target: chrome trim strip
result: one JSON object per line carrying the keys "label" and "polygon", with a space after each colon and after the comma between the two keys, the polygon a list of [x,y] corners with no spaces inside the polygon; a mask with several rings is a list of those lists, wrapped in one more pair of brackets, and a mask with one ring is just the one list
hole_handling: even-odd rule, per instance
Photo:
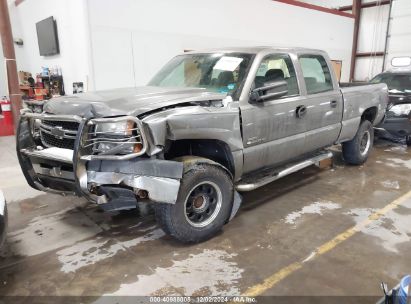
{"label": "chrome trim strip", "polygon": [[[20,152],[30,157],[34,157],[56,161],[62,162],[70,164],[73,164],[73,150],[54,147],[50,148],[47,148],[43,150],[35,150],[21,149]],[[67,155],[64,155],[69,153],[70,150],[71,152],[71,158],[67,157]],[[60,151],[60,155],[57,154],[58,150],[62,150]],[[50,149],[52,149],[53,153],[50,153]]]}
{"label": "chrome trim strip", "polygon": [[132,136],[134,137],[124,138],[117,138],[119,139],[101,137],[97,138],[93,138],[85,140],[87,142],[96,142],[94,141],[102,142],[119,143],[119,144],[126,143],[134,144],[137,142],[129,142],[129,140],[133,138],[136,139],[140,136]]}
{"label": "chrome trim strip", "polygon": [[[100,131],[96,132],[89,132],[88,135],[102,134],[117,135],[125,135],[124,132],[107,132]],[[133,128],[128,130],[135,131],[139,131],[139,129],[137,128]]]}
{"label": "chrome trim strip", "polygon": [[84,119],[79,116],[75,115],[58,115],[42,114],[27,112],[23,113],[22,112],[21,116],[30,118],[46,120],[59,121],[75,121],[79,123],[83,121]]}

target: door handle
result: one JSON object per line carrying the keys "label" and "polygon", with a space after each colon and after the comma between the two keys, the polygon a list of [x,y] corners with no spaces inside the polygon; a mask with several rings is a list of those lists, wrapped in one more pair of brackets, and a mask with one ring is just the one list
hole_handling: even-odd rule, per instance
{"label": "door handle", "polygon": [[307,108],[303,105],[299,105],[301,106],[297,106],[296,110],[296,114],[297,118],[301,118],[306,114],[307,110]]}
{"label": "door handle", "polygon": [[332,100],[331,102],[330,100],[330,105],[332,108],[336,108],[338,103],[337,100]]}

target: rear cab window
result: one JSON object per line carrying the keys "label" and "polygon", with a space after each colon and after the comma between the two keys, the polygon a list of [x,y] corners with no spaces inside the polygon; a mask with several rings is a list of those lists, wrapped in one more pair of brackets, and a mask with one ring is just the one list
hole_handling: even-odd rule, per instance
{"label": "rear cab window", "polygon": [[307,91],[307,94],[314,94],[333,90],[333,85],[331,73],[326,61],[324,57],[320,55],[305,54],[299,56],[299,60],[301,67]]}

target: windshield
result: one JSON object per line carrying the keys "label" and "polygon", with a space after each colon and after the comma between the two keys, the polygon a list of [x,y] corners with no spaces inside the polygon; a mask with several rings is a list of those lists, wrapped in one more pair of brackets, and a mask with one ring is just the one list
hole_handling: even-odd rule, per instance
{"label": "windshield", "polygon": [[160,70],[149,83],[150,86],[169,87],[190,87],[205,88],[217,92],[227,93],[232,96],[241,85],[244,79],[252,60],[253,55],[249,54],[237,53],[215,54],[188,54],[175,57]]}
{"label": "windshield", "polygon": [[411,73],[402,74],[394,73],[392,74],[380,74],[371,80],[371,83],[383,83],[387,84],[390,93],[411,93]]}

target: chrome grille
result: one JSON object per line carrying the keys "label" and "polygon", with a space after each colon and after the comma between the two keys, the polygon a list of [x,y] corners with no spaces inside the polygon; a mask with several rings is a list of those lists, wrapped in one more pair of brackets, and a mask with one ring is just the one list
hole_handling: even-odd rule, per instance
{"label": "chrome grille", "polygon": [[45,119],[41,121],[40,128],[40,132],[42,143],[47,147],[54,147],[70,149],[74,150],[74,144],[77,134],[79,126],[79,122],[73,121],[45,120]]}
{"label": "chrome grille", "polygon": [[60,126],[65,129],[68,130],[77,131],[79,127],[79,123],[75,121],[62,121],[46,120],[42,120],[42,124],[49,127],[53,127]]}

